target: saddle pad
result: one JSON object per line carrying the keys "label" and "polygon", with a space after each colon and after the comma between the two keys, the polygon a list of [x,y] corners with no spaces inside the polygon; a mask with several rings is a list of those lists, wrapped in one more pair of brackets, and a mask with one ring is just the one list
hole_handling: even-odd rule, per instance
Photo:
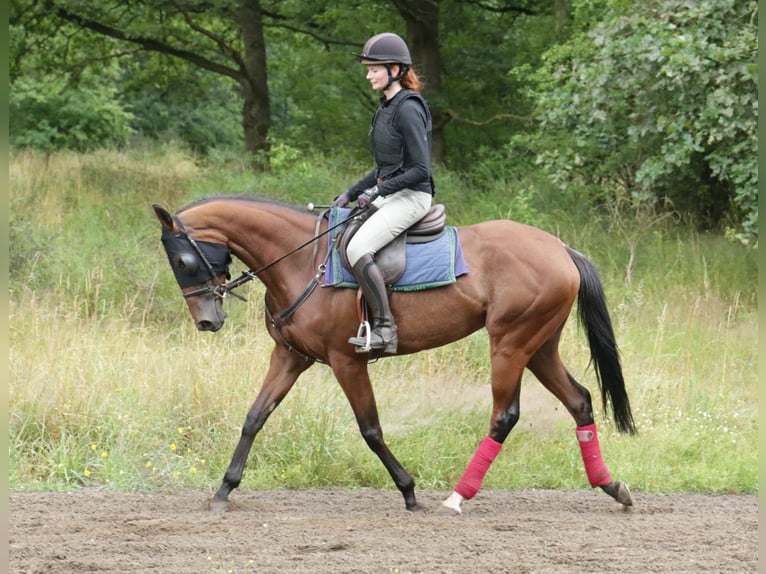
{"label": "saddle pad", "polygon": [[[469,269],[463,255],[457,231],[454,226],[446,226],[444,232],[436,240],[426,243],[406,244],[407,263],[403,275],[391,288],[395,291],[416,291],[439,287],[454,283],[459,276],[468,273]],[[339,253],[334,247],[334,239],[342,230],[342,226],[328,234],[331,255],[328,259],[325,273],[324,286],[358,288],[358,284],[352,273],[343,264]],[[330,210],[329,222],[330,226],[346,218],[350,210],[334,208]]]}

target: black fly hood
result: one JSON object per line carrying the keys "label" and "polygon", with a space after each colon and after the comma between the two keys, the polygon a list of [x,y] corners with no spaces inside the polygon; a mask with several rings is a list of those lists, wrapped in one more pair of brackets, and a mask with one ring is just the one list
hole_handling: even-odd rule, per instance
{"label": "black fly hood", "polygon": [[229,266],[232,262],[230,248],[225,244],[194,240],[185,232],[174,234],[164,227],[161,239],[177,282],[182,289],[207,282],[223,274],[230,279]]}

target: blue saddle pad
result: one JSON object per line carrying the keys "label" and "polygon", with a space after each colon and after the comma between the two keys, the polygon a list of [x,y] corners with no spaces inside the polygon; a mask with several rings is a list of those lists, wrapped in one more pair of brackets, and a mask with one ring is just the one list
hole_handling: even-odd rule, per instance
{"label": "blue saddle pad", "polygon": [[[440,287],[454,283],[459,276],[468,273],[468,266],[464,258],[456,228],[448,225],[442,234],[436,240],[426,243],[406,244],[406,267],[402,276],[391,288],[395,291],[414,291]],[[332,255],[328,259],[324,282],[325,286],[357,288],[358,284],[353,274],[344,265],[338,251],[334,248],[335,238],[345,226],[334,229],[328,236]],[[351,210],[347,208],[331,208],[329,218],[329,225],[332,226],[346,218]]]}

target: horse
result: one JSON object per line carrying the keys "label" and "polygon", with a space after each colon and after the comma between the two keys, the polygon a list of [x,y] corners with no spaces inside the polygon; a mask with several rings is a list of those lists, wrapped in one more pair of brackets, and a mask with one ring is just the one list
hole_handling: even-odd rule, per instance
{"label": "horse", "polygon": [[[405,355],[449,344],[484,328],[489,340],[492,407],[488,430],[451,494],[440,504],[439,513],[461,514],[463,503],[477,495],[487,471],[519,418],[521,378],[527,368],[565,407],[576,423],[575,431],[588,480],[625,507],[634,504],[627,484],[613,480],[600,452],[590,392],[573,377],[562,362],[558,349],[563,328],[578,301],[578,318],[586,334],[604,410],[620,433],[634,434],[636,430],[625,385],[620,358],[599,272],[587,257],[544,230],[512,220],[492,220],[454,227],[469,271],[450,283],[433,289],[390,293],[390,305],[397,322],[399,343],[395,355]],[[382,357],[359,353],[347,340],[359,329],[360,316],[354,288],[323,288],[322,272],[333,245],[321,239],[332,229],[326,211],[250,195],[215,195],[188,204],[172,214],[159,204],[152,206],[162,228],[162,244],[198,331],[216,332],[223,327],[226,315],[222,305],[228,294],[238,296],[234,288],[256,278],[265,286],[265,324],[274,344],[263,383],[247,413],[238,442],[220,486],[208,504],[211,511],[226,511],[230,493],[239,486],[255,437],[302,373],[316,363],[329,365],[352,408],[361,435],[384,466],[403,497],[406,510],[423,510],[416,497],[414,480],[386,445],[368,369],[369,363]],[[229,269],[232,255],[250,268],[232,281]]]}

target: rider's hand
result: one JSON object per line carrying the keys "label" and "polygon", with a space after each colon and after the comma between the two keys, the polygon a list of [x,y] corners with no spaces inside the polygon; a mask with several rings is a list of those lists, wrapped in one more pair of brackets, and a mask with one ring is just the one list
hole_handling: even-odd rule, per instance
{"label": "rider's hand", "polygon": [[366,190],[358,196],[357,203],[360,208],[365,209],[369,208],[372,203],[379,195],[377,186]]}
{"label": "rider's hand", "polygon": [[350,201],[350,195],[348,191],[346,191],[339,195],[334,198],[332,206],[340,208],[345,207]]}

